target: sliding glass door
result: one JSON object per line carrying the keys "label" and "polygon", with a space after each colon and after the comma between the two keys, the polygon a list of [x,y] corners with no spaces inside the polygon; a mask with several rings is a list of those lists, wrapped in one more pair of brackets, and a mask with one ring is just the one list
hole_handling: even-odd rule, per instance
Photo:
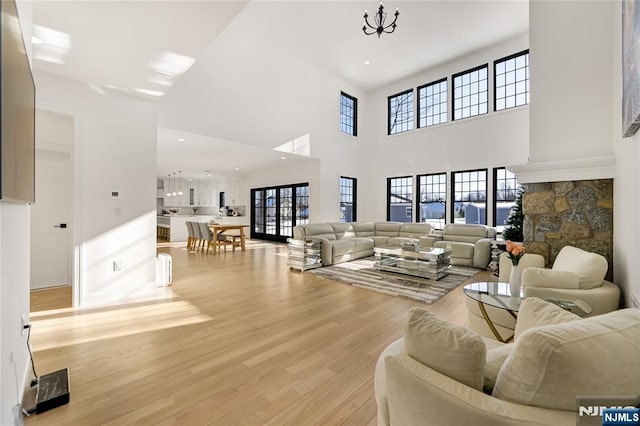
{"label": "sliding glass door", "polygon": [[293,236],[293,227],[300,224],[308,223],[309,205],[308,207],[309,193],[308,183],[304,183],[253,189],[251,191],[252,202],[251,215],[251,238],[285,242]]}

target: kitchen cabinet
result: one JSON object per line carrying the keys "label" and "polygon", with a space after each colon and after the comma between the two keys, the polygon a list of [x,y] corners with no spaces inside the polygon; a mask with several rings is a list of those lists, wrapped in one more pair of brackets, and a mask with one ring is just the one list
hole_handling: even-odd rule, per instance
{"label": "kitchen cabinet", "polygon": [[217,186],[209,181],[198,181],[197,186],[196,195],[197,201],[196,206],[206,206],[213,207],[217,206]]}

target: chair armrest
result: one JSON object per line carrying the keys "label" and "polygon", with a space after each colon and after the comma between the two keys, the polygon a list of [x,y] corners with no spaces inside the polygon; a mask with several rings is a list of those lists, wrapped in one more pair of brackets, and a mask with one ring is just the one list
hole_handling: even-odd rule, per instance
{"label": "chair armrest", "polygon": [[498,399],[464,385],[420,363],[405,354],[388,356],[385,360],[385,367],[387,390],[389,405],[390,423],[399,425],[428,424],[433,426],[458,425],[468,424],[501,426],[520,424],[535,425],[546,425],[575,424],[575,412],[556,410],[522,405]]}
{"label": "chair armrest", "polygon": [[473,266],[477,268],[486,269],[489,264],[491,257],[491,239],[487,238],[482,238],[475,243],[473,257]]}
{"label": "chair armrest", "polygon": [[525,297],[531,297],[550,298],[558,300],[580,300],[587,303],[592,309],[591,313],[586,316],[593,316],[613,311],[618,309],[620,305],[620,290],[618,286],[608,281],[604,281],[601,287],[590,289],[576,289],[548,288],[529,286],[523,286]]}
{"label": "chair armrest", "polygon": [[419,244],[420,248],[424,248],[429,249],[433,247],[434,243],[441,240],[441,238],[438,238],[431,236],[431,234],[427,236],[420,236],[419,239]]}
{"label": "chair armrest", "polygon": [[323,266],[330,266],[333,262],[332,247],[329,242],[330,240],[324,237],[314,236],[309,236],[304,239],[309,240],[316,242],[321,242],[321,254]]}

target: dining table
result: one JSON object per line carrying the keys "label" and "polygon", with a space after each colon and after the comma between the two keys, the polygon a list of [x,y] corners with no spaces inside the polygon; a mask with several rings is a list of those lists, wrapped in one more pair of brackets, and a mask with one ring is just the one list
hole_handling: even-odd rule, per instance
{"label": "dining table", "polygon": [[235,252],[236,244],[236,237],[239,237],[240,240],[239,245],[242,251],[246,251],[246,244],[245,246],[246,239],[244,229],[249,227],[249,225],[239,224],[211,224],[210,222],[209,227],[213,234],[214,249],[214,254],[217,254],[219,250],[222,243],[227,244],[229,240],[225,239],[221,239],[220,235],[221,236],[226,233],[224,232],[236,230],[240,233],[235,235],[229,235],[234,237],[231,241],[232,247]]}

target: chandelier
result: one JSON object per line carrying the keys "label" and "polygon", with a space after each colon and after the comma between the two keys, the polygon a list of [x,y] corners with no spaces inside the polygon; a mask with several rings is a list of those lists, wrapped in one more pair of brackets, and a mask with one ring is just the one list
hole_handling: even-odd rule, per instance
{"label": "chandelier", "polygon": [[[375,26],[370,24],[368,20],[369,15],[365,9],[364,16],[364,24],[362,28],[363,32],[367,35],[370,35],[377,34],[379,38],[382,33],[393,33],[396,28],[396,22],[399,15],[398,9],[397,8],[394,14],[394,20],[390,24],[385,26],[385,22],[387,14],[384,12],[384,8],[381,0],[380,5],[378,10],[374,16],[374,20]],[[367,32],[368,28],[370,28],[372,32]]]}

